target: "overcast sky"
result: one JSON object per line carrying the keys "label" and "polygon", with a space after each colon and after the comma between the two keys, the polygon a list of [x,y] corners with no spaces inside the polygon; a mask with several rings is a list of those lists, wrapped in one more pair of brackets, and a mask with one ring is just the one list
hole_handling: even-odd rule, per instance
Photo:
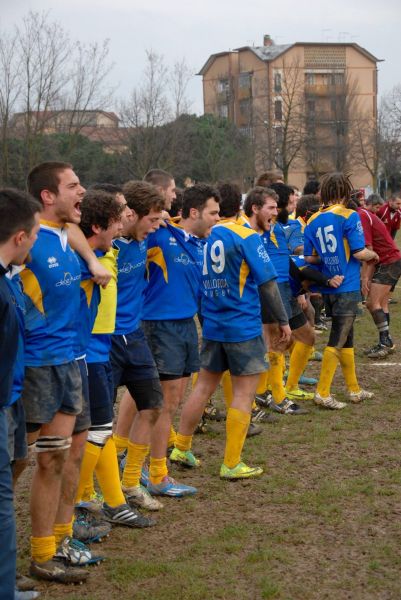
{"label": "overcast sky", "polygon": [[[74,38],[84,41],[101,41],[109,37],[111,60],[115,63],[109,82],[117,87],[116,96],[127,97],[132,88],[139,85],[145,60],[145,49],[151,49],[164,56],[168,65],[185,57],[195,75],[211,54],[246,45],[262,45],[263,35],[269,33],[276,43],[283,44],[296,42],[345,41],[356,42],[384,62],[379,64],[379,90],[381,94],[401,82],[400,58],[401,54],[401,0],[281,0],[277,2],[262,0],[204,0],[192,2],[175,0],[71,0],[64,2],[49,0],[0,0],[0,30],[12,28],[29,10],[50,11],[49,19],[58,21]],[[202,113],[202,89],[200,77],[194,77],[188,90],[194,112]]]}

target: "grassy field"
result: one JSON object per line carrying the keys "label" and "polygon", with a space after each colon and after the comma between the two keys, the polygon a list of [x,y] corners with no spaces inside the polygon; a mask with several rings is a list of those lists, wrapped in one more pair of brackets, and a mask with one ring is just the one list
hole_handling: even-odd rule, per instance
{"label": "grassy field", "polygon": [[[362,356],[362,349],[377,339],[369,314],[364,314],[356,323],[356,347],[358,351],[358,370],[362,386],[376,393],[374,399],[359,405],[350,405],[341,412],[322,410],[309,403],[310,414],[305,416],[281,416],[277,424],[265,425],[263,434],[246,442],[244,459],[251,464],[264,466],[265,473],[259,480],[233,483],[220,481],[218,475],[224,444],[224,424],[212,424],[210,433],[195,437],[194,452],[202,461],[202,467],[195,472],[172,467],[172,475],[199,488],[198,496],[181,500],[164,499],[165,508],[157,516],[157,527],[143,531],[115,528],[108,540],[95,546],[94,551],[105,555],[107,561],[93,568],[85,586],[40,585],[43,599],[88,600],[186,600],[233,599],[338,600],[401,599],[401,485],[400,436],[401,426],[398,351],[384,361],[396,365],[378,366]],[[28,505],[30,473],[26,472],[20,485],[17,501],[20,565],[24,571],[28,564]],[[392,331],[396,342],[401,340],[401,303],[392,306]],[[339,399],[344,399],[343,381],[338,371],[334,387]],[[319,363],[310,363],[308,374],[318,373]],[[327,336],[319,336],[318,347],[323,347]]]}

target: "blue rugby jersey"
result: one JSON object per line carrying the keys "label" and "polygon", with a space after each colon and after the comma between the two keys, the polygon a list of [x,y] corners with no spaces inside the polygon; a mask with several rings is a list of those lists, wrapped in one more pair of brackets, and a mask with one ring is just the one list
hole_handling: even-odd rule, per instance
{"label": "blue rugby jersey", "polygon": [[148,252],[147,256],[148,284],[145,290],[142,320],[173,320],[190,318],[195,315],[199,308],[200,285],[203,261],[203,247],[206,241],[189,234],[180,226],[168,223],[166,227],[162,227],[148,237]]}
{"label": "blue rugby jersey", "polygon": [[26,345],[25,362],[26,366],[48,366],[64,364],[74,359],[73,345],[80,300],[80,286],[81,274],[78,260],[75,253],[68,244],[66,230],[51,222],[41,221],[38,237],[30,253],[31,260],[20,274],[27,300],[26,325]]}
{"label": "blue rugby jersey", "polygon": [[340,204],[336,204],[327,208],[321,209],[309,219],[304,231],[305,240],[304,249],[304,256],[318,255],[321,259],[322,267],[322,273],[329,278],[335,275],[344,275],[344,281],[338,288],[326,288],[321,292],[333,294],[360,290],[360,263],[351,253],[365,249],[365,242],[362,225],[358,213],[346,208]]}
{"label": "blue rugby jersey", "polygon": [[[92,275],[87,266],[87,263],[78,255],[81,271],[80,300],[80,308],[76,328],[76,334],[74,342],[74,353],[76,358],[80,358],[85,356],[92,330],[97,315],[100,299],[100,287],[92,279]],[[94,250],[95,254],[98,258],[106,254],[99,250]]]}
{"label": "blue rugby jersey", "polygon": [[300,221],[298,220],[289,219],[286,225],[281,224],[286,238],[288,250],[290,254],[294,254],[295,249],[299,247],[304,245],[304,239],[303,230]]}
{"label": "blue rugby jersey", "polygon": [[263,233],[262,238],[265,245],[265,248],[273,264],[277,274],[277,282],[288,282],[289,278],[289,259],[290,253],[288,248],[286,235],[282,224],[277,221],[273,223],[272,222],[270,230]]}
{"label": "blue rugby jersey", "polygon": [[142,318],[143,300],[143,294],[146,284],[145,273],[146,269],[147,249],[147,240],[139,242],[133,239],[119,238],[113,241],[113,246],[119,250],[117,261],[118,272],[117,279],[117,308],[115,334],[122,335],[130,333],[134,331],[138,328]]}
{"label": "blue rugby jersey", "polygon": [[18,323],[18,345],[17,354],[13,369],[13,380],[11,397],[6,405],[10,406],[19,399],[22,393],[25,370],[25,312],[26,314],[25,298],[19,273],[20,269],[14,266],[12,271],[6,275],[5,279],[9,288],[12,301],[15,307]]}
{"label": "blue rugby jersey", "polygon": [[201,312],[203,319],[203,338],[225,342],[237,342],[246,341],[261,335],[262,329],[258,286],[276,277],[275,271],[259,235],[251,229],[231,222],[214,225],[204,248],[204,260],[202,274],[202,289]]}

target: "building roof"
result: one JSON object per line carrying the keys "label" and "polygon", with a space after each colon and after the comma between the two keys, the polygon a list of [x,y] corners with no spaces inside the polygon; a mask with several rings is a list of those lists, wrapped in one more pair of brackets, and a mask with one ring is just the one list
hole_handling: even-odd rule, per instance
{"label": "building roof", "polygon": [[296,42],[292,44],[283,44],[279,45],[273,44],[266,46],[245,46],[228,51],[212,54],[200,70],[198,75],[204,75],[209,69],[216,58],[223,56],[248,50],[254,53],[262,61],[270,62],[286,52],[291,48],[297,46],[305,47],[306,46],[348,46],[353,47],[373,62],[382,62],[384,59],[379,59],[362,47],[355,43],[340,42],[336,43],[318,42]]}

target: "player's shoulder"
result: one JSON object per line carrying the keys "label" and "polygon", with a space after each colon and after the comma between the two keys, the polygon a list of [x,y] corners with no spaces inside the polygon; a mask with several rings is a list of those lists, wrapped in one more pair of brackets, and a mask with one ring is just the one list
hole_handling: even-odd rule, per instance
{"label": "player's shoulder", "polygon": [[354,217],[358,214],[355,210],[347,208],[341,204],[337,204],[333,206],[332,206],[330,210],[331,213],[335,215],[343,218],[347,220],[348,219]]}
{"label": "player's shoulder", "polygon": [[240,238],[244,240],[249,238],[252,236],[258,235],[254,230],[249,227],[241,225],[233,221],[231,222],[227,222],[215,225],[212,230],[215,235],[230,235],[230,233],[235,237]]}

